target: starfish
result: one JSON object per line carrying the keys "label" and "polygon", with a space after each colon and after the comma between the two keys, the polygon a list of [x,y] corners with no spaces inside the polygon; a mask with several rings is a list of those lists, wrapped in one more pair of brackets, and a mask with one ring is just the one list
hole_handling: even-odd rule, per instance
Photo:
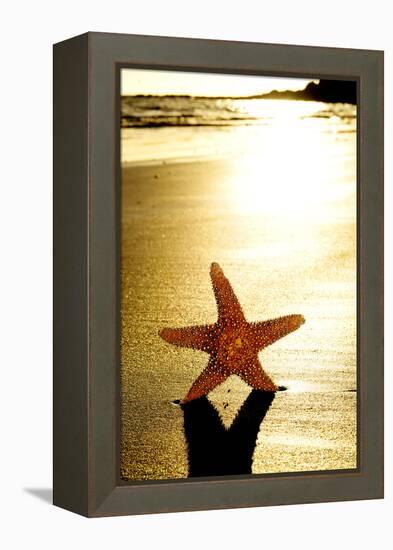
{"label": "starfish", "polygon": [[276,392],[279,388],[272,380],[263,369],[258,358],[258,354],[261,350],[300,327],[306,321],[302,315],[289,315],[261,322],[247,322],[239,302],[230,283],[217,263],[212,263],[210,273],[218,311],[218,321],[214,324],[188,327],[184,328],[165,328],[160,331],[160,336],[167,342],[174,345],[207,352],[210,356],[208,364],[192,385],[186,396],[180,401],[183,404],[208,394],[212,390],[232,374],[236,374],[250,386],[257,390]]}

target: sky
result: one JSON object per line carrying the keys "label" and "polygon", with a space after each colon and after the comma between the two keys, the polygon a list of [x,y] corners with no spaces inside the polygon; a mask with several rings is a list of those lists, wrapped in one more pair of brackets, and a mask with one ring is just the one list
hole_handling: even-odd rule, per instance
{"label": "sky", "polygon": [[274,89],[279,90],[297,90],[302,89],[311,81],[298,78],[275,78],[256,76],[230,75],[186,72],[178,71],[127,69],[121,70],[121,95],[183,95],[206,96],[247,96],[262,93],[266,93]]}

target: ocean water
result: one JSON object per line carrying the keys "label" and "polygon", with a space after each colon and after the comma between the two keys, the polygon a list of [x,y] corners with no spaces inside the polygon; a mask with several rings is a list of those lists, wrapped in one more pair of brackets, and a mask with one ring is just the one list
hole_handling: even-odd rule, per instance
{"label": "ocean water", "polygon": [[[349,105],[328,105],[314,102],[251,100],[241,124],[239,110],[231,117],[228,103],[221,113],[216,100],[207,102],[206,112],[195,104],[175,108],[172,100],[164,104],[154,98],[130,105],[126,115],[137,117],[134,127],[122,127],[121,353],[121,473],[123,480],[172,479],[201,475],[251,474],[346,469],[356,468],[357,389],[356,366],[356,107]],[[254,392],[236,376],[232,376],[204,399],[182,408],[173,402],[184,397],[192,383],[207,364],[207,354],[166,344],[157,334],[164,327],[177,327],[216,322],[217,312],[208,272],[212,262],[218,262],[231,282],[249,322],[295,313],[304,315],[306,324],[260,353],[260,362],[275,382],[287,388],[269,401],[268,397]],[[190,119],[190,123],[176,123],[181,112]]]}
{"label": "ocean water", "polygon": [[328,104],[319,102],[257,99],[230,99],[171,97],[163,97],[122,97],[122,128],[121,133],[122,163],[130,163],[145,161],[159,161],[183,158],[217,158],[243,154],[258,153],[273,129],[284,126],[291,130],[294,126],[335,136],[356,131],[356,106],[345,104]]}

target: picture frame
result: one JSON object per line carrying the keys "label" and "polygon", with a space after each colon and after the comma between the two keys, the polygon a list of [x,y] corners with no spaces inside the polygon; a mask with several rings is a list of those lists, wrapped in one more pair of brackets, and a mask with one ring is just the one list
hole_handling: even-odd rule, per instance
{"label": "picture frame", "polygon": [[[54,263],[53,504],[76,513],[91,517],[321,502],[383,498],[383,51],[236,42],[90,32],[54,45]],[[358,93],[357,168],[357,293],[358,440],[359,465],[356,470],[218,477],[209,478],[124,482],[120,481],[119,452],[119,177],[119,72],[124,67],[250,75],[356,80]]]}

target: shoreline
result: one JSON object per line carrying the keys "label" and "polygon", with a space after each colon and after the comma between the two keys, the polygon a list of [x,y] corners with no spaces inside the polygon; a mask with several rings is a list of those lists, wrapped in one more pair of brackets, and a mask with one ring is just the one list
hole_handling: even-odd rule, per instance
{"label": "shoreline", "polygon": [[235,157],[229,153],[226,155],[216,155],[196,156],[170,157],[159,159],[154,158],[128,161],[121,161],[121,171],[131,169],[134,167],[137,168],[161,166],[167,166],[181,164],[206,163],[224,161],[222,162],[227,162],[235,161],[243,156],[241,152]]}

